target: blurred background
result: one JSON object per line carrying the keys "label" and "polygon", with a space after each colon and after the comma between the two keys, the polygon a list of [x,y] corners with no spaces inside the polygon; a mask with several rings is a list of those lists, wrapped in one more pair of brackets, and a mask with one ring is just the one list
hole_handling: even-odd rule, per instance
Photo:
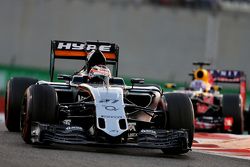
{"label": "blurred background", "polygon": [[[108,41],[116,43],[120,46],[119,69],[119,75],[126,78],[137,77],[145,78],[147,82],[154,82],[162,85],[166,82],[174,82],[180,85],[184,85],[190,82],[191,78],[188,74],[194,69],[191,62],[198,61],[202,61],[211,62],[211,68],[237,70],[241,70],[246,73],[248,84],[250,78],[250,0],[0,0],[0,85],[1,95],[4,95],[6,82],[12,76],[30,76],[47,80],[49,79],[49,64],[50,40],[63,40],[78,41],[95,40]],[[67,61],[61,61],[56,64],[56,70],[69,72],[76,71],[85,63],[79,62],[74,65]],[[247,83],[248,90],[250,87]]]}

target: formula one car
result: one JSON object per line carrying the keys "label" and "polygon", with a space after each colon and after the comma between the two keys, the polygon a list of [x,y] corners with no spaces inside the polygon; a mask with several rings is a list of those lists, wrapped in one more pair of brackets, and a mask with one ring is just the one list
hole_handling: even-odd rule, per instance
{"label": "formula one car", "polygon": [[[200,66],[191,74],[193,79],[188,88],[184,90],[174,90],[174,92],[183,93],[189,96],[192,100],[193,106],[195,113],[195,128],[198,132],[199,130],[206,131],[211,131],[230,132],[236,134],[242,134],[244,130],[244,116],[243,112],[245,108],[246,98],[246,77],[243,71],[229,70],[218,70],[206,69],[202,67],[205,65],[210,65],[209,63],[197,62],[192,64]],[[223,94],[220,92],[221,88],[217,83],[223,83],[240,84],[240,94]]]}
{"label": "formula one car", "polygon": [[[6,126],[9,131],[17,131],[21,129],[22,138],[26,143],[33,144],[52,144],[52,143],[114,146],[135,147],[161,149],[164,153],[171,154],[180,154],[188,152],[191,148],[193,140],[194,130],[194,113],[191,101],[186,95],[177,93],[169,93],[163,96],[163,91],[159,86],[150,84],[144,84],[144,79],[131,79],[132,86],[125,85],[123,78],[117,77],[118,71],[118,62],[119,46],[113,43],[101,42],[82,42],[60,41],[51,41],[50,68],[50,82],[27,78],[13,78],[7,83],[6,102]],[[72,75],[58,75],[58,80],[63,80],[66,82],[53,82],[55,59],[59,58],[64,59],[78,59],[86,63],[84,68]],[[112,75],[107,65],[112,66]]]}

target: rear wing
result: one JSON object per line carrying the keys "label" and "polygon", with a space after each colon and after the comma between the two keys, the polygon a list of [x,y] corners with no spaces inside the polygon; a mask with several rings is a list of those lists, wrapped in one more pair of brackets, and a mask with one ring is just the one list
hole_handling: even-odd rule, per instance
{"label": "rear wing", "polygon": [[240,93],[242,98],[243,104],[244,108],[245,107],[246,101],[246,75],[243,71],[235,70],[218,70],[210,69],[208,70],[212,76],[213,80],[213,82],[220,83],[226,83],[239,84],[240,86]]}
{"label": "rear wing", "polygon": [[104,55],[107,61],[105,63],[114,65],[113,71],[113,75],[117,76],[118,74],[118,62],[119,50],[119,46],[113,43],[106,42],[92,41],[83,42],[69,41],[63,41],[53,40],[51,41],[50,62],[50,80],[53,81],[54,74],[55,60],[56,59],[69,59],[82,60],[86,60],[87,58],[88,53],[92,51],[93,50],[99,49]]}

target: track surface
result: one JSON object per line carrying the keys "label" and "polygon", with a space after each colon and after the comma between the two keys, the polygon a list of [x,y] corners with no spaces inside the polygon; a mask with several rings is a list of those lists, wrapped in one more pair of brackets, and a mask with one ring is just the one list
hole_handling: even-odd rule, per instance
{"label": "track surface", "polygon": [[3,123],[0,123],[0,167],[11,167],[15,166],[22,167],[46,166],[61,167],[68,166],[72,167],[76,166],[87,167],[113,167],[117,166],[122,167],[172,167],[176,166],[181,167],[213,167],[229,167],[250,167],[250,161],[242,159],[225,157],[200,153],[193,151],[186,154],[178,156],[168,155],[164,155],[160,150],[156,150],[119,148],[106,148],[88,147],[80,146],[58,145],[54,145],[47,148],[28,145],[23,142],[19,133],[8,132]]}
{"label": "track surface", "polygon": [[235,157],[243,159],[247,159],[250,160],[250,135],[238,135],[222,133],[202,133],[198,132],[200,133],[195,133],[193,146],[192,148],[196,151],[206,152],[207,153],[219,155],[231,157]]}

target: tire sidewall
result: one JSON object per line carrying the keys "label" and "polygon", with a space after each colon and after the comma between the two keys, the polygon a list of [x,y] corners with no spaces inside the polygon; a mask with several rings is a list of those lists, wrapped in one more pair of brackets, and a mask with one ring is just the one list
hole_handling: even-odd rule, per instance
{"label": "tire sidewall", "polygon": [[22,101],[25,90],[31,85],[36,83],[38,81],[37,79],[21,77],[15,77],[13,78],[12,78],[8,81],[6,86],[5,103],[5,124],[8,130],[11,131],[20,131],[20,116]]}
{"label": "tire sidewall", "polygon": [[170,94],[166,94],[165,97],[166,99],[168,112],[167,113],[167,129],[175,129],[177,130],[182,129],[186,129],[188,132],[189,141],[189,145],[187,145],[191,148],[193,142],[194,134],[194,112],[192,103],[190,99],[187,95],[180,93],[168,93]]}
{"label": "tire sidewall", "polygon": [[[29,144],[31,143],[31,131],[32,125],[34,122],[45,123],[54,124],[52,123],[57,123],[58,119],[58,113],[57,106],[58,104],[57,95],[55,91],[51,86],[47,85],[32,85],[26,90],[23,106],[24,104],[22,112],[24,113],[25,117],[21,118],[22,122],[22,128],[21,126],[22,132],[22,137],[25,142]],[[49,105],[45,105],[48,104],[49,102]]]}
{"label": "tire sidewall", "polygon": [[244,119],[243,112],[242,103],[241,99],[239,95],[232,94],[228,94],[223,96],[222,105],[222,112],[224,117],[232,117],[233,119],[232,133],[237,134],[242,134],[244,129]]}

